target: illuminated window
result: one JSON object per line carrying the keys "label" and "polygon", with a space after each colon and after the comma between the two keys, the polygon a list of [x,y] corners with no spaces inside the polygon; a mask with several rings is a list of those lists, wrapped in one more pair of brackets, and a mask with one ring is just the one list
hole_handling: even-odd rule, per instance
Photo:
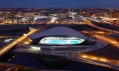
{"label": "illuminated window", "polygon": [[68,45],[79,44],[85,41],[84,40],[84,39],[79,38],[75,37],[46,37],[42,39],[41,39],[39,43],[40,44],[54,45]]}

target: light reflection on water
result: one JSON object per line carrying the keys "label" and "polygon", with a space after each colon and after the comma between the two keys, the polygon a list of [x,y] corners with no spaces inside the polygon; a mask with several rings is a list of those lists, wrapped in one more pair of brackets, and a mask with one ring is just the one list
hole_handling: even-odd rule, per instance
{"label": "light reflection on water", "polygon": [[[54,68],[50,68],[42,64],[41,64],[39,60],[33,57],[28,56],[21,54],[19,54],[15,55],[17,54],[13,55],[12,54],[11,58],[6,61],[7,63],[16,64],[22,65],[26,66],[39,68],[44,69],[49,69],[47,70],[52,69]],[[96,71],[108,71],[106,70],[111,71],[113,70],[105,68],[100,67],[87,64],[75,62],[72,62],[70,65],[59,68],[55,68],[53,69],[60,70],[80,70],[85,71],[89,70],[87,71],[93,71],[91,70]]]}
{"label": "light reflection on water", "polygon": [[[6,62],[10,63],[23,65],[27,66],[36,67],[42,67],[42,66],[39,62],[39,61],[32,57],[21,55],[14,55],[14,57],[10,58],[10,60]],[[44,66],[43,65],[43,67],[44,67]]]}

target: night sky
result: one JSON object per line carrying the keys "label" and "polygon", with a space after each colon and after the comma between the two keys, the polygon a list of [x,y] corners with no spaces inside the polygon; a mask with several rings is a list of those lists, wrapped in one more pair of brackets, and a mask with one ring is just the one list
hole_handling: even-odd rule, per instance
{"label": "night sky", "polygon": [[0,8],[119,8],[119,0],[0,0]]}

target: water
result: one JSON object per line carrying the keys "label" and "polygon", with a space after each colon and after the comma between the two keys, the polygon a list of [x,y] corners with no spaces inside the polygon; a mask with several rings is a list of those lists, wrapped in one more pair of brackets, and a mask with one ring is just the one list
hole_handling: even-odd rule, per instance
{"label": "water", "polygon": [[62,67],[55,68],[46,66],[47,65],[42,64],[41,60],[40,62],[39,59],[36,58],[32,56],[21,54],[14,54],[11,56],[10,54],[6,55],[8,56],[8,55],[12,57],[9,58],[5,61],[6,63],[17,64],[26,66],[40,68],[40,69],[53,70],[71,70],[75,71],[73,70],[77,71],[75,70],[80,71],[78,70],[85,71],[114,71],[111,69],[106,68],[93,65],[83,63],[72,61],[70,62],[72,63],[68,63],[70,64]]}

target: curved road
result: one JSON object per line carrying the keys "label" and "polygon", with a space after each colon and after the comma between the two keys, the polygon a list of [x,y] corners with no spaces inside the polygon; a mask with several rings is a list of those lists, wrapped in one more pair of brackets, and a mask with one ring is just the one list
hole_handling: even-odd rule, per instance
{"label": "curved road", "polygon": [[84,20],[89,26],[99,29],[106,31],[113,32],[114,33],[118,33],[119,35],[119,32],[117,31],[112,30],[101,27],[98,26],[93,24],[93,23],[90,22],[90,20],[86,20],[88,19]]}

